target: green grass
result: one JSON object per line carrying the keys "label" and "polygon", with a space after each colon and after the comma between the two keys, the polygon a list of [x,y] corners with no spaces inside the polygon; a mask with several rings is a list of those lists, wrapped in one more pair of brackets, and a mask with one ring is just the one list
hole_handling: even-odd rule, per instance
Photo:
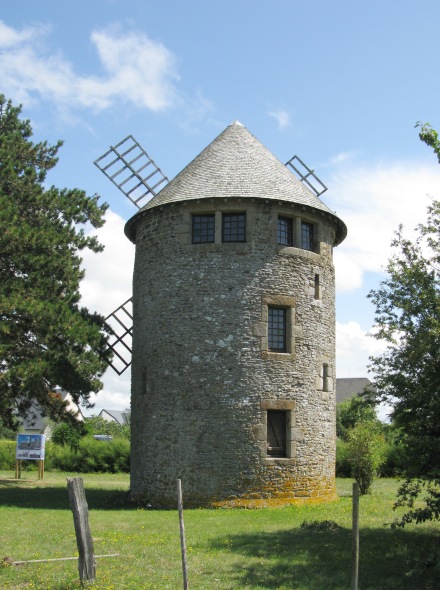
{"label": "green grass", "polygon": [[[333,590],[350,588],[351,562],[351,480],[338,480],[339,499],[333,503],[258,510],[185,510],[185,522],[189,575],[190,590],[300,590]],[[124,474],[83,475],[89,509],[89,519],[96,555],[118,553],[118,557],[98,559],[95,589],[182,589],[178,512],[137,509],[127,505],[128,476]],[[429,565],[429,558],[440,544],[440,523],[432,523],[393,530],[383,525],[394,518],[392,507],[398,482],[384,478],[375,482],[372,495],[361,498],[360,513],[360,560],[359,587],[363,590],[415,588],[424,589],[440,587],[439,570]],[[37,472],[25,473],[19,482],[12,479],[12,472],[0,472],[0,559],[8,555],[13,561],[75,556],[77,552],[72,516],[69,506],[65,473],[46,473],[44,481],[37,481]],[[65,561],[0,567],[0,589],[35,589],[66,590],[80,588],[76,561]],[[322,531],[315,527],[301,528],[302,522],[332,520],[342,528]]]}

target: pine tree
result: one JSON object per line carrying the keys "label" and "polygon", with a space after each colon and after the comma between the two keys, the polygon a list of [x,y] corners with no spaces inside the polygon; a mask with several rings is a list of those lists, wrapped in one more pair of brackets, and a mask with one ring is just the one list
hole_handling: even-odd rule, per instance
{"label": "pine tree", "polygon": [[98,253],[103,249],[96,239],[85,234],[85,223],[97,228],[103,225],[107,204],[98,204],[99,196],[89,197],[80,189],[61,189],[45,186],[46,174],[58,163],[57,153],[63,142],[50,147],[47,142],[33,143],[31,123],[20,118],[22,107],[15,107],[0,94],[0,414],[4,425],[13,425],[19,417],[24,417],[36,403],[42,412],[53,419],[66,418],[65,404],[54,392],[56,385],[68,391],[76,402],[89,405],[90,393],[99,391],[102,386],[100,379],[107,365],[102,356],[106,341],[102,317],[80,306],[79,286],[84,274],[79,253],[86,248]]}

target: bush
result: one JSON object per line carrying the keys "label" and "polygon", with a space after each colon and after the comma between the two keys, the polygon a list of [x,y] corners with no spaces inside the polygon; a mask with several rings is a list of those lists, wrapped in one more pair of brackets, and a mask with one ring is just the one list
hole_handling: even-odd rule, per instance
{"label": "bush", "polygon": [[127,409],[124,414],[125,414],[126,423],[122,425],[116,422],[111,422],[106,420],[99,416],[93,416],[85,420],[84,425],[86,432],[90,435],[106,435],[111,436],[114,438],[124,438],[130,441],[130,415]]}
{"label": "bush", "polygon": [[0,440],[0,469],[5,470],[15,470],[16,460],[16,441],[8,440]]}
{"label": "bush", "polygon": [[348,441],[348,434],[357,424],[366,422],[375,424],[379,429],[382,425],[377,416],[375,408],[370,399],[361,395],[355,395],[337,404],[336,411],[336,429],[337,437],[345,441]]}
{"label": "bush", "polygon": [[337,438],[336,447],[336,477],[347,478],[351,477],[352,468],[351,463],[349,460],[348,446],[347,442]]}
{"label": "bush", "polygon": [[68,445],[72,449],[77,449],[79,445],[79,442],[84,433],[79,423],[77,427],[65,422],[55,425],[52,435],[52,441],[57,445]]}
{"label": "bush", "polygon": [[379,469],[379,475],[382,477],[400,477],[404,471],[406,463],[405,450],[402,445],[390,443],[387,442],[384,448],[384,460]]}
{"label": "bush", "polygon": [[[79,473],[102,472],[116,473],[118,472],[130,472],[130,444],[127,439],[115,438],[110,441],[100,441],[88,436],[81,439],[76,450],[67,445],[58,445],[51,441],[46,441],[45,464],[45,471],[55,470]],[[15,471],[16,459],[16,441],[0,440],[0,469]],[[32,471],[38,468],[38,461],[23,461],[22,466],[23,470]]]}
{"label": "bush", "polygon": [[361,495],[367,494],[376,475],[380,466],[384,460],[385,438],[375,427],[374,423],[364,423],[359,423],[352,429],[348,433],[348,440],[347,447],[348,455],[352,468],[352,475],[359,486]]}
{"label": "bush", "polygon": [[46,453],[47,457],[51,456],[51,467],[58,470],[83,473],[98,472],[108,472],[112,473],[121,472],[129,472],[130,468],[130,444],[127,439],[115,438],[110,441],[102,441],[96,440],[92,437],[88,436],[80,439],[77,451],[66,445],[51,445]]}

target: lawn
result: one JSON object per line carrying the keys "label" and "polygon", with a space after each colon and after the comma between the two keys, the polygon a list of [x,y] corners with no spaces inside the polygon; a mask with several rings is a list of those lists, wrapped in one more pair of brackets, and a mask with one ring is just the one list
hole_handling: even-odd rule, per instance
{"label": "lawn", "polygon": [[[330,503],[255,510],[229,509],[184,511],[188,556],[189,584],[190,590],[288,590],[345,590],[350,588],[351,560],[351,479],[338,481],[339,500]],[[178,589],[182,587],[178,511],[157,511],[127,506],[128,476],[124,474],[83,475],[90,513],[89,518],[96,556],[119,553],[119,557],[97,558],[97,577],[93,589]],[[440,587],[439,570],[431,565],[431,557],[439,547],[440,523],[432,523],[394,530],[384,525],[395,517],[392,508],[397,486],[396,480],[384,479],[375,481],[372,494],[360,499],[360,554],[359,587],[363,590],[415,588],[427,589]],[[0,471],[0,558],[9,557],[12,561],[77,556],[76,543],[65,478],[75,474],[46,473],[43,481],[38,481],[36,472],[25,473],[20,481],[12,480],[13,473]],[[14,566],[5,564],[0,570],[0,589],[39,589],[64,590],[80,588],[75,560]],[[333,521],[338,526],[300,526],[315,521]]]}

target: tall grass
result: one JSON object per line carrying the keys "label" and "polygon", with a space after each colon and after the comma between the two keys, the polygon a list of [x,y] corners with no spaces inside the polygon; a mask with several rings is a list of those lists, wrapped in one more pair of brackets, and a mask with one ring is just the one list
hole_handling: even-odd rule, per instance
{"label": "tall grass", "polygon": [[[339,499],[331,503],[256,510],[225,509],[185,511],[190,590],[340,590],[350,588],[351,532],[351,480],[338,480]],[[98,559],[97,578],[94,588],[101,590],[125,589],[158,590],[182,588],[178,511],[159,511],[136,508],[127,504],[128,476],[124,474],[83,475],[90,513],[89,519],[97,555],[119,553],[118,557]],[[440,525],[435,523],[395,530],[383,525],[391,521],[397,481],[380,479],[373,483],[373,493],[360,499],[360,588],[366,590],[414,588],[421,589],[438,588],[440,579],[431,559],[440,539]],[[0,472],[0,525],[2,554],[14,560],[23,560],[73,556],[77,552],[72,517],[69,507],[66,483],[67,474],[46,473],[44,481],[38,481],[36,472],[19,481],[13,481],[11,472]],[[7,590],[26,588],[53,590],[80,589],[76,562],[66,561],[3,567],[0,571],[0,588]],[[337,526],[316,525],[325,521],[333,521]],[[310,526],[300,526],[306,521]]]}

